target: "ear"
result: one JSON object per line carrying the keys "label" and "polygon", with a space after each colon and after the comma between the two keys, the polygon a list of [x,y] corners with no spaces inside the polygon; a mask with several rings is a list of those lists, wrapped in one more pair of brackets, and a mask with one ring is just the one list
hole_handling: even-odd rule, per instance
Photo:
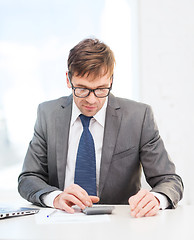
{"label": "ear", "polygon": [[70,88],[71,88],[71,84],[70,84],[68,76],[68,72],[66,72],[66,79],[67,87]]}
{"label": "ear", "polygon": [[113,84],[113,82],[114,74],[112,74],[111,80],[111,84]]}

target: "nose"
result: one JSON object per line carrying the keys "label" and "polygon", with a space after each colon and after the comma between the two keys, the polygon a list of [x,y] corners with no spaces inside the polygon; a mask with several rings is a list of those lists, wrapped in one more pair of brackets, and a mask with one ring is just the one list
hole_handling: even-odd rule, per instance
{"label": "nose", "polygon": [[88,97],[86,97],[86,101],[90,104],[94,104],[96,102],[96,98],[98,98],[93,94],[95,93],[91,92],[90,93]]}

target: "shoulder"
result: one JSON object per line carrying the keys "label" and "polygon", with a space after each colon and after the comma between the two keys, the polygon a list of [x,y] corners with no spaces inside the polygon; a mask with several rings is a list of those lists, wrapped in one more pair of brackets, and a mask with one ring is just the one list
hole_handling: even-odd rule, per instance
{"label": "shoulder", "polygon": [[132,100],[129,99],[116,97],[116,98],[118,102],[123,107],[129,107],[146,108],[150,106],[144,103],[140,102],[139,102]]}
{"label": "shoulder", "polygon": [[72,103],[72,99],[71,94],[70,96],[66,96],[56,99],[48,101],[43,102],[39,104],[39,109],[43,111],[51,111],[59,109],[64,108],[68,105]]}
{"label": "shoulder", "polygon": [[145,127],[146,126],[147,131],[149,129],[153,129],[157,130],[157,126],[155,121],[154,116],[152,109],[150,105],[144,103],[131,100],[123,98],[114,97],[115,101],[117,105],[116,111],[118,116],[122,116],[122,122],[125,124],[131,124],[129,125],[137,128],[135,129],[141,129],[142,127],[142,123]]}
{"label": "shoulder", "polygon": [[148,111],[152,111],[150,105],[140,102],[124,98],[116,97],[112,95],[111,94],[109,101],[109,102],[111,106],[121,110],[121,111],[126,113],[129,112],[130,114],[144,113],[148,110]]}

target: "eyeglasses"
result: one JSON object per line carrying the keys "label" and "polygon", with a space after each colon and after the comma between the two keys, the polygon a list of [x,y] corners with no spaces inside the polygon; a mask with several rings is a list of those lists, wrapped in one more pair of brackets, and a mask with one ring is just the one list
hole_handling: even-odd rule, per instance
{"label": "eyeglasses", "polygon": [[[75,96],[80,98],[84,98],[89,96],[92,91],[97,98],[102,98],[107,97],[110,93],[111,88],[112,90],[112,82],[111,85],[109,88],[104,88],[90,89],[86,88],[74,87],[70,79],[69,75],[68,73],[68,78],[72,88],[74,90],[74,94]],[[113,78],[113,77],[114,76],[110,77]]]}

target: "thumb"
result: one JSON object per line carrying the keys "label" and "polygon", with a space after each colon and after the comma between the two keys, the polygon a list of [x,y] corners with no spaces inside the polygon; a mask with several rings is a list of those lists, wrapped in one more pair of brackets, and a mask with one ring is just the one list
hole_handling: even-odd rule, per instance
{"label": "thumb", "polygon": [[92,203],[96,203],[99,202],[100,198],[96,196],[89,196],[92,202]]}

